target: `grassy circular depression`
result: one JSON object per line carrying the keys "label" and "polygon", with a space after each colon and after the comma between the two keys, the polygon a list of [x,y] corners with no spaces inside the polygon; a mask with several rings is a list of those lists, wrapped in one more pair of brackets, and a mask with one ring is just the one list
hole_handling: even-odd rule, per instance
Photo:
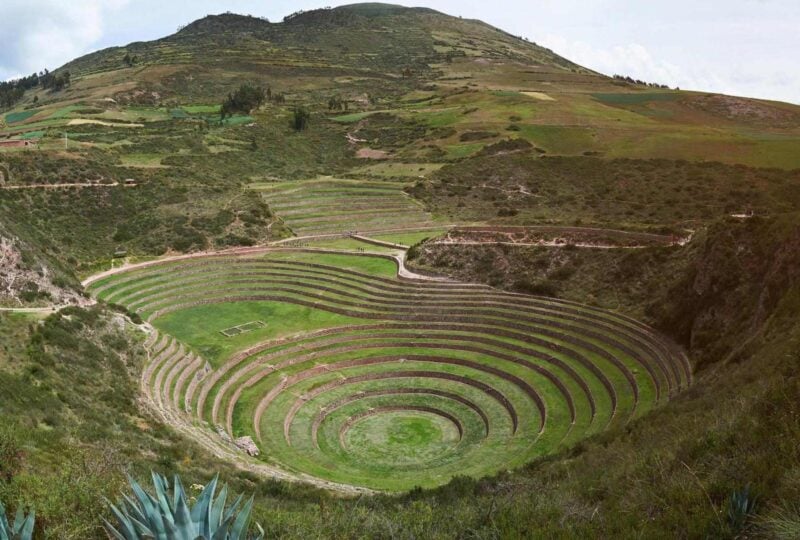
{"label": "grassy circular depression", "polygon": [[109,276],[89,285],[94,296],[137,312],[158,330],[147,342],[151,357],[142,374],[142,390],[167,421],[232,455],[237,451],[218,432],[224,429],[231,438],[251,436],[260,450],[259,460],[288,474],[388,491],[441,485],[456,475],[482,476],[523,464],[641,415],[690,384],[691,375],[685,355],[674,345],[641,323],[608,311],[560,300],[505,293],[481,285],[397,279],[395,262],[387,258],[278,249],[263,255],[219,255],[159,263]]}
{"label": "grassy circular depression", "polygon": [[398,467],[419,466],[438,458],[444,453],[453,451],[461,440],[460,427],[451,419],[435,411],[401,409],[377,409],[346,424],[342,436],[343,445],[355,458],[379,464]]}

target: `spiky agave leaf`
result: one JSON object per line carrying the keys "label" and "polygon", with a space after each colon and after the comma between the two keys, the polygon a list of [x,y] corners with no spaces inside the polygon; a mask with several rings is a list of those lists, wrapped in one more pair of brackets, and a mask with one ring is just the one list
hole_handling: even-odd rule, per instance
{"label": "spiky agave leaf", "polygon": [[191,514],[192,519],[197,526],[200,536],[207,538],[211,537],[212,525],[212,504],[214,499],[218,478],[218,474],[203,490],[200,496],[192,509]]}
{"label": "spiky agave leaf", "polygon": [[223,485],[217,498],[212,504],[211,507],[210,522],[215,530],[220,527],[223,520],[224,512],[228,494],[227,485]]}
{"label": "spiky agave leaf", "polygon": [[5,508],[0,502],[0,540],[30,540],[33,535],[33,531],[35,523],[35,511],[31,510],[26,516],[21,506],[17,510],[13,524],[10,524],[7,518]]}
{"label": "spiky agave leaf", "polygon": [[0,540],[8,540],[10,533],[10,526],[7,520],[5,509],[1,501],[0,503]]}
{"label": "spiky agave leaf", "polygon": [[[218,496],[214,497],[218,483],[218,476],[205,486],[192,508],[179,477],[175,475],[171,494],[169,483],[165,477],[152,473],[154,495],[150,495],[133,478],[129,479],[133,492],[133,497],[124,495],[118,506],[108,503],[117,523],[117,527],[104,520],[109,535],[118,540],[141,540],[145,539],[166,540],[242,540],[246,538],[253,502],[252,496],[242,507],[243,496],[239,496],[229,507],[225,507],[228,495],[227,486],[223,485]],[[263,529],[257,525],[260,535],[251,537],[257,540],[263,539]]]}
{"label": "spiky agave leaf", "polygon": [[177,534],[175,538],[178,540],[194,540],[200,536],[196,526],[191,517],[191,513],[188,506],[185,492],[179,479],[176,474],[174,482],[174,521]]}
{"label": "spiky agave leaf", "polygon": [[246,536],[250,517],[254,501],[254,497],[252,496],[245,504],[235,519],[233,526],[228,536],[229,540],[246,540]]}

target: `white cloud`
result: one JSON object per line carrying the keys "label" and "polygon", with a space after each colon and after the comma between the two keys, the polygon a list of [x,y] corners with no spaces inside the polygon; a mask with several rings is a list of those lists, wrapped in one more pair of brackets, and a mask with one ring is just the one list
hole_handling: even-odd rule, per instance
{"label": "white cloud", "polygon": [[725,63],[704,61],[702,57],[698,57],[686,68],[656,57],[643,44],[631,43],[606,47],[595,47],[583,41],[572,41],[557,35],[549,34],[540,38],[540,43],[552,49],[558,54],[586,67],[608,75],[619,74],[650,82],[688,89],[796,102],[800,101],[800,74],[795,70],[788,70],[773,62],[763,62],[759,64],[748,64],[745,70],[733,58]]}
{"label": "white cloud", "polygon": [[589,68],[610,75],[617,74],[629,76],[651,82],[661,82],[665,85],[667,81],[675,80],[681,77],[681,71],[679,67],[671,63],[655,60],[646,47],[637,43],[633,43],[605,48],[597,48],[581,41],[569,41],[559,36],[547,35],[542,38],[541,44],[546,46],[572,61]]}
{"label": "white cloud", "polygon": [[103,36],[105,15],[110,12],[123,7],[129,0],[75,0],[71,1],[55,0],[2,0],[0,7],[0,35],[9,37],[0,50],[0,77],[5,78],[18,73],[30,74],[45,67],[53,69],[72,59],[85,53]]}

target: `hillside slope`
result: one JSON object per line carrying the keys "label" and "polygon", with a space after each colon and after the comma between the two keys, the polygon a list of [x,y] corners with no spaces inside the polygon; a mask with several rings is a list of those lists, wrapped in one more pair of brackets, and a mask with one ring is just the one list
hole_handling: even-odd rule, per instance
{"label": "hillside slope", "polygon": [[[549,50],[481,22],[453,17],[432,10],[377,4],[360,4],[294,14],[277,23],[232,13],[205,17],[162,39],[106,49],[78,58],[53,72],[60,76],[69,71],[72,82],[63,90],[30,89],[0,127],[0,136],[39,142],[47,147],[49,130],[79,125],[90,126],[104,121],[107,127],[151,130],[159,122],[214,116],[214,106],[243,82],[257,83],[279,95],[286,108],[305,106],[321,117],[349,128],[352,146],[382,151],[381,158],[405,162],[454,161],[478,154],[483,148],[509,138],[526,140],[549,155],[712,161],[787,169],[800,167],[800,108],[789,104],[648,86],[605,77],[575,64]],[[411,131],[403,136],[382,136],[381,130],[388,120]],[[83,142],[109,143],[86,134]]]}

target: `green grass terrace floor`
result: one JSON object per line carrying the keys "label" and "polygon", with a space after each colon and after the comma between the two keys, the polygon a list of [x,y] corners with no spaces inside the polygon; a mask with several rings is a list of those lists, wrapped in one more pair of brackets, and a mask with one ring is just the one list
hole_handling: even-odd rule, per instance
{"label": "green grass terrace floor", "polygon": [[[647,412],[691,383],[687,357],[674,345],[636,321],[611,312],[564,301],[501,292],[482,285],[398,279],[395,260],[378,255],[328,254],[282,249],[259,255],[220,255],[160,263],[115,274],[93,282],[88,288],[94,296],[137,312],[157,329],[146,339],[151,358],[142,375],[143,392],[172,424],[194,428],[208,442],[228,448],[235,459],[254,460],[290,476],[388,491],[441,485],[457,474],[480,476],[520,465]],[[257,458],[247,457],[216,431],[235,437],[250,436],[261,451]],[[246,332],[227,338],[221,330],[256,321]]]}
{"label": "green grass terrace floor", "polygon": [[400,182],[356,180],[321,178],[312,180],[289,182],[252,184],[249,188],[259,191],[274,212],[299,236],[346,233],[352,231],[364,232],[377,231],[412,230],[442,228],[421,206],[403,191],[409,184]]}

